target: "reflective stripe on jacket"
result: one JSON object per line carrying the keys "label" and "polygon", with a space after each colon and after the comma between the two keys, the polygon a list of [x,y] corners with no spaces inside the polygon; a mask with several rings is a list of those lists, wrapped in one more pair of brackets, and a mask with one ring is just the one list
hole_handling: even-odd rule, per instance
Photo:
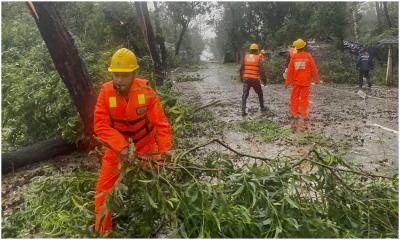
{"label": "reflective stripe on jacket", "polygon": [[288,70],[287,77],[285,81],[285,85],[302,86],[310,86],[312,77],[316,83],[319,83],[319,78],[318,71],[313,58],[310,53],[304,51],[300,51],[295,54],[291,59],[288,66]]}

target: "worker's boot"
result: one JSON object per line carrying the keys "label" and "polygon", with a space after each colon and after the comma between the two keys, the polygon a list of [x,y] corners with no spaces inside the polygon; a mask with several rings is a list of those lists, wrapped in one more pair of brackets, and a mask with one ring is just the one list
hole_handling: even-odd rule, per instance
{"label": "worker's boot", "polygon": [[260,110],[261,112],[265,112],[269,111],[269,109],[263,105],[260,105]]}
{"label": "worker's boot", "polygon": [[264,106],[264,103],[263,96],[264,95],[260,94],[257,96],[259,97],[260,111],[263,112],[267,112],[268,110],[268,108]]}
{"label": "worker's boot", "polygon": [[248,114],[246,112],[246,104],[247,96],[246,98],[244,94],[243,93],[241,106],[242,112],[242,116],[247,116]]}
{"label": "worker's boot", "polygon": [[248,114],[246,112],[246,105],[244,104],[242,104],[242,116],[247,116]]}

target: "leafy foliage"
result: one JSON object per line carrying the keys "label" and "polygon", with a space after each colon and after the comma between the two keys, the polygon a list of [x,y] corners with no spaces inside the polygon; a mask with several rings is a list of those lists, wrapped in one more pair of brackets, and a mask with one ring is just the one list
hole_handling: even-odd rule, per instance
{"label": "leafy foliage", "polygon": [[25,208],[8,216],[3,217],[2,228],[2,237],[15,238],[28,237],[36,233],[41,234],[38,236],[55,237],[65,236],[76,237],[92,237],[96,236],[93,231],[94,208],[93,204],[94,194],[94,187],[96,179],[96,173],[81,172],[69,177],[52,175],[48,176],[40,176],[33,178],[26,197]]}
{"label": "leafy foliage", "polygon": [[[107,201],[108,208],[114,209],[114,231],[110,237],[223,237],[227,238],[254,237],[375,237],[379,238],[386,237],[396,238],[398,234],[398,179],[389,180],[380,178],[376,179],[331,169],[348,169],[341,159],[320,147],[310,153],[307,164],[299,162],[296,168],[287,158],[235,167],[231,159],[218,154],[210,154],[206,162],[207,166],[193,163],[187,155],[181,154],[172,162],[159,169],[144,169],[138,165],[123,167],[122,172],[123,179],[114,189]],[[35,179],[26,209],[3,219],[3,237],[23,236],[34,229],[48,236],[77,237],[89,237],[93,218],[93,207],[92,203],[94,178],[90,173],[81,175],[60,178],[55,176]]]}
{"label": "leafy foliage", "polygon": [[[2,3],[2,57],[3,61],[2,70],[3,75],[2,124],[2,134],[4,141],[3,150],[9,150],[55,136],[61,136],[71,142],[77,141],[81,136],[82,132],[80,119],[65,87],[53,65],[52,60],[29,11],[25,3],[13,3]],[[146,47],[138,24],[136,12],[131,3],[90,3],[67,2],[56,4],[66,27],[70,32],[85,64],[96,90],[107,80],[112,79],[106,67],[114,51],[121,47],[127,47],[133,49],[139,58],[140,76],[154,81],[151,72],[153,65],[151,60],[146,54]],[[182,43],[186,53],[181,58],[189,63],[197,62],[204,47],[198,28],[190,28]],[[171,62],[170,66],[175,67],[180,64],[180,57],[169,58],[176,62]],[[164,11],[164,22],[168,22]],[[167,51],[172,52],[171,47]]]}
{"label": "leafy foliage", "polygon": [[[2,67],[3,78],[2,85],[2,104],[3,108],[2,115],[3,138],[6,143],[5,148],[15,146],[24,145],[32,141],[37,141],[60,134],[64,136],[68,139],[71,135],[75,135],[79,131],[78,124],[79,122],[76,110],[72,104],[68,93],[57,73],[54,68],[52,61],[42,40],[37,29],[32,29],[33,20],[25,6],[23,4],[24,9],[23,14],[16,14],[14,20],[3,18],[2,27],[3,38],[2,43],[3,50],[2,55],[3,62]],[[16,11],[18,5],[14,6],[10,6],[6,5],[7,14],[11,14]]]}

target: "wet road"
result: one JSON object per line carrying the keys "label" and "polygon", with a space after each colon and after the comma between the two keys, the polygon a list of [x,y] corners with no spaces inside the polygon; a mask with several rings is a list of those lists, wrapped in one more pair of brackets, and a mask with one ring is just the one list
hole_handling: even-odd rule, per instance
{"label": "wet road", "polygon": [[[336,141],[348,143],[351,147],[345,157],[348,161],[353,161],[358,165],[369,171],[391,174],[398,171],[398,88],[373,87],[369,97],[365,100],[356,93],[356,86],[342,85],[331,85],[323,84],[311,86],[309,117],[310,115],[311,130],[332,138]],[[232,78],[238,74],[238,65],[226,65],[215,63],[206,63],[196,72],[205,77],[202,81],[177,83],[177,88],[183,93],[183,97],[189,100],[195,96],[204,104],[220,99],[220,104],[212,106],[208,109],[215,113],[217,119],[229,125],[234,124],[245,119],[254,119],[260,117],[258,98],[252,89],[247,104],[249,116],[243,118],[240,114],[242,83]],[[221,138],[236,149],[241,151],[269,157],[273,157],[280,152],[284,154],[302,154],[305,150],[290,146],[285,146],[280,143],[260,143],[249,135],[241,132],[236,131],[231,128],[226,128]],[[291,89],[285,89],[282,84],[271,84],[263,87],[265,103],[272,112],[274,116],[261,116],[271,120],[283,127],[288,127],[289,121],[289,98]]]}

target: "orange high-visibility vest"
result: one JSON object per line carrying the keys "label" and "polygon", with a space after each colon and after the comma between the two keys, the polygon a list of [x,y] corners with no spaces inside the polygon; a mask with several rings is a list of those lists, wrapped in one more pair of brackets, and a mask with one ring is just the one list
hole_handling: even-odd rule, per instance
{"label": "orange high-visibility vest", "polygon": [[260,71],[259,67],[260,59],[259,55],[253,54],[246,54],[244,58],[244,69],[243,78],[259,79],[260,75]]}

